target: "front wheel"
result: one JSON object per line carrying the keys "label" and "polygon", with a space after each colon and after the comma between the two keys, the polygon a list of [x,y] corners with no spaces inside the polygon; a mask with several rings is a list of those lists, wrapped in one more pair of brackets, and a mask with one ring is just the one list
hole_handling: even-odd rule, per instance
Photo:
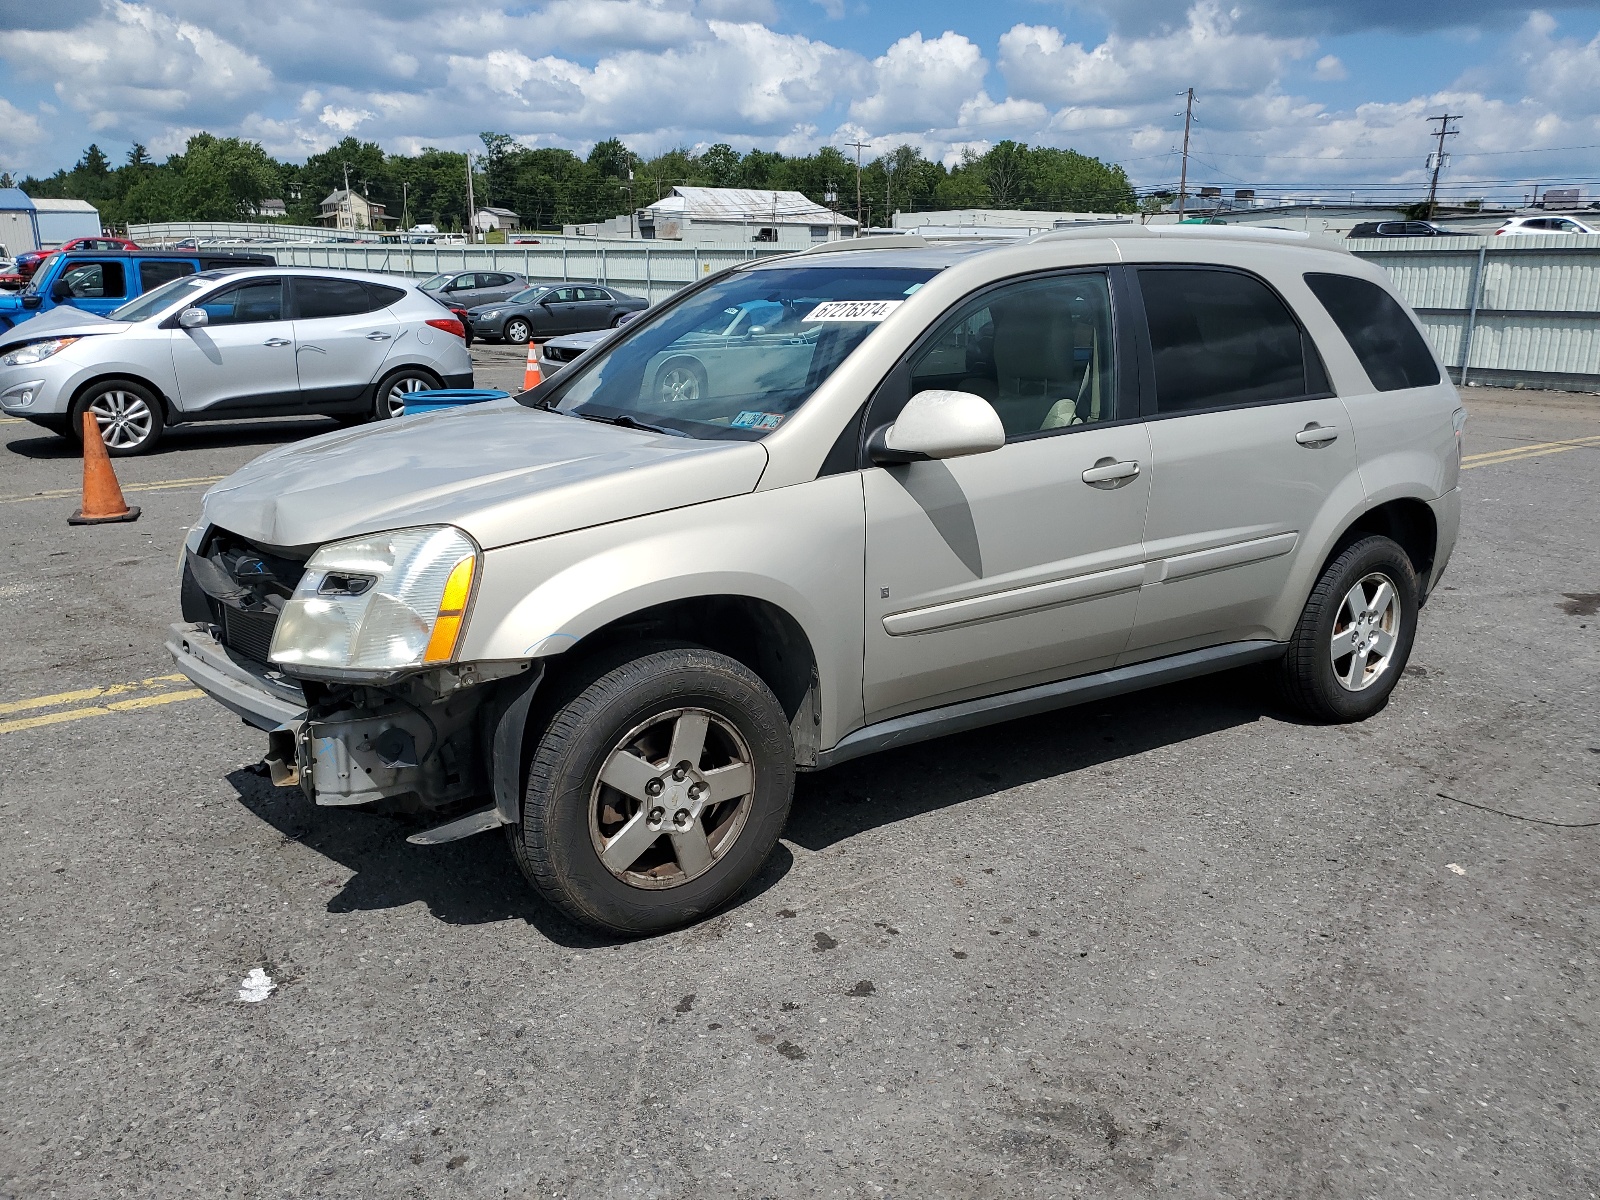
{"label": "front wheel", "polygon": [[699,400],[708,393],[708,377],[703,365],[693,357],[681,357],[667,361],[657,372],[651,391],[657,400],[669,403]]}
{"label": "front wheel", "polygon": [[407,368],[393,373],[382,380],[377,388],[373,416],[378,421],[404,416],[407,399],[412,393],[440,389],[441,383],[428,372],[413,368]]}
{"label": "front wheel", "polygon": [[752,879],[772,850],[786,820],[793,791],[794,767],[787,719],[772,693],[754,673],[733,659],[698,647],[667,646],[618,662],[615,658],[599,662],[571,682],[555,701],[530,765],[519,825],[507,829],[514,854],[526,876],[546,898],[576,920],[612,934],[660,933],[692,922],[724,906]]}
{"label": "front wheel", "polygon": [[515,318],[508,321],[504,328],[504,339],[508,344],[521,345],[528,343],[531,336],[531,327],[527,321],[519,318]]}
{"label": "front wheel", "polygon": [[1398,544],[1384,536],[1367,536],[1351,544],[1323,569],[1291,638],[1282,666],[1282,685],[1289,701],[1314,720],[1348,722],[1362,720],[1383,708],[1406,665],[1414,640],[1418,607],[1418,582],[1411,559]]}
{"label": "front wheel", "polygon": [[83,415],[87,410],[94,413],[108,454],[114,458],[143,454],[154,448],[164,432],[163,410],[160,401],[149,388],[129,380],[108,380],[95,385],[80,396],[72,407],[68,435],[81,444],[83,433]]}

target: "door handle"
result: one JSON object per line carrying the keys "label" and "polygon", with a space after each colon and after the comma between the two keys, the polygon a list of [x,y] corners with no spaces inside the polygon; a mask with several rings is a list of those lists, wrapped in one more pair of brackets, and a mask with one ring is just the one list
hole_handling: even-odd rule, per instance
{"label": "door handle", "polygon": [[1312,422],[1301,431],[1295,435],[1295,440],[1301,445],[1315,448],[1332,443],[1338,436],[1337,430]]}
{"label": "door handle", "polygon": [[279,338],[271,338],[262,344],[267,347],[284,347],[292,344],[290,340]]}
{"label": "door handle", "polygon": [[372,341],[376,341],[391,340],[391,334],[375,331],[366,335],[366,339]]}
{"label": "door handle", "polygon": [[1140,464],[1136,461],[1120,461],[1108,457],[1101,459],[1092,467],[1082,472],[1082,479],[1087,484],[1109,490],[1123,485],[1140,474]]}

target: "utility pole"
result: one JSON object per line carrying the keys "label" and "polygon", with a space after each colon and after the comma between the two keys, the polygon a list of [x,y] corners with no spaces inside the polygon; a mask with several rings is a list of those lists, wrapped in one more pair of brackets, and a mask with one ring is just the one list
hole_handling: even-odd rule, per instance
{"label": "utility pole", "polygon": [[858,226],[858,235],[861,229],[862,214],[861,179],[862,168],[861,163],[861,152],[868,144],[858,140],[845,145],[854,147],[856,151],[857,178],[856,183],[856,218]]}
{"label": "utility pole", "polygon": [[1186,91],[1186,107],[1179,195],[1178,200],[1178,216],[1180,223],[1183,219],[1186,205],[1187,164],[1189,153],[1190,135],[1195,94],[1194,89],[1190,86]]}
{"label": "utility pole", "polygon": [[476,245],[477,235],[475,216],[476,214],[473,188],[472,167],[472,154],[469,150],[466,154],[466,174],[469,242]]}
{"label": "utility pole", "polygon": [[348,215],[351,230],[355,228],[354,206],[350,197],[349,184],[349,174],[350,166],[349,162],[343,162],[343,188],[344,194],[341,199],[339,209]]}
{"label": "utility pole", "polygon": [[1437,189],[1440,172],[1448,156],[1444,153],[1445,137],[1456,136],[1460,131],[1450,127],[1452,122],[1461,119],[1463,114],[1447,114],[1426,118],[1430,123],[1438,121],[1438,129],[1432,132],[1438,142],[1437,150],[1430,156],[1432,172],[1427,204],[1428,217],[1431,221],[1435,214]]}
{"label": "utility pole", "polygon": [[401,227],[402,232],[408,231],[409,227],[408,192],[409,184],[406,180],[402,182],[403,193]]}

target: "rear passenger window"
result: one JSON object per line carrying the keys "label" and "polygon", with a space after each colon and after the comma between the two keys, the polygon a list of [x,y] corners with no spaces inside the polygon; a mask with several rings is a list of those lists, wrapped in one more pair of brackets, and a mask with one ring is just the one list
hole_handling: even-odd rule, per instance
{"label": "rear passenger window", "polygon": [[196,273],[192,263],[185,261],[144,261],[139,264],[139,270],[142,292],[148,292],[175,279]]}
{"label": "rear passenger window", "polygon": [[1309,361],[1301,328],[1280,299],[1260,280],[1239,272],[1213,269],[1143,268],[1137,271],[1148,322],[1154,366],[1157,411],[1163,414],[1293,399],[1328,392],[1320,360]]}
{"label": "rear passenger window", "polygon": [[371,311],[383,305],[374,302],[365,284],[357,280],[325,278],[295,278],[294,283],[296,298],[296,315],[298,319],[313,319],[355,315]]}
{"label": "rear passenger window", "polygon": [[126,295],[125,272],[121,262],[85,262],[71,265],[62,274],[61,281],[74,299],[104,299],[121,298]]}
{"label": "rear passenger window", "polygon": [[1369,281],[1344,275],[1314,273],[1305,275],[1306,283],[1344,334],[1378,392],[1436,385],[1440,379],[1437,364],[1425,341],[1401,306],[1385,289]]}

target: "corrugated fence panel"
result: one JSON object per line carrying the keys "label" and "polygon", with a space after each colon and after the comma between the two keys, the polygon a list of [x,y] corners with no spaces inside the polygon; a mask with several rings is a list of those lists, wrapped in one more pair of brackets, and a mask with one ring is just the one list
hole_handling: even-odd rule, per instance
{"label": "corrugated fence panel", "polygon": [[1398,291],[1416,310],[1427,336],[1458,378],[1464,370],[1468,382],[1600,390],[1600,236],[1533,236],[1408,239],[1364,239],[1347,243],[1352,252],[1386,268]]}

